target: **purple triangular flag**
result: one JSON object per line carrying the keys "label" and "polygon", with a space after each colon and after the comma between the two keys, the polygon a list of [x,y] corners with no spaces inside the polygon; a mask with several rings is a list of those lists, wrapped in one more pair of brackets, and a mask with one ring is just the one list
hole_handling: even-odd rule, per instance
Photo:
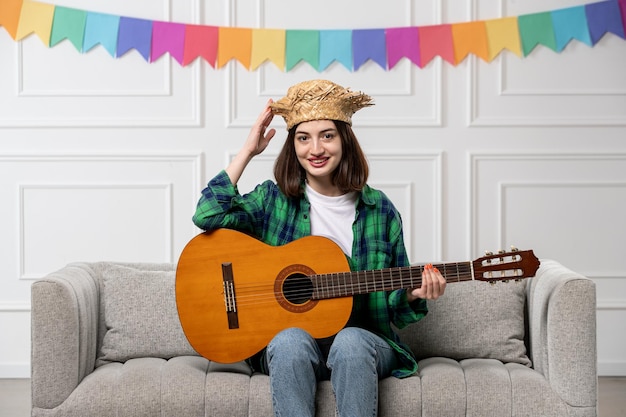
{"label": "purple triangular flag", "polygon": [[624,26],[621,16],[620,5],[617,0],[612,0],[589,4],[585,6],[588,25],[593,46],[607,33],[612,33],[625,39]]}
{"label": "purple triangular flag", "polygon": [[127,17],[120,17],[117,48],[117,52],[116,56],[120,57],[131,49],[135,49],[143,56],[145,60],[149,62],[150,58],[152,34],[152,26],[153,22],[149,20],[139,19]]}
{"label": "purple triangular flag", "polygon": [[182,66],[184,54],[184,45],[186,28],[184,24],[158,21],[154,21],[153,24],[152,40],[151,57],[151,61],[155,61],[168,51]]}
{"label": "purple triangular flag", "polygon": [[403,57],[410,59],[413,63],[419,67],[421,66],[420,59],[419,36],[419,31],[417,27],[403,27],[401,28],[390,28],[386,29],[386,44],[389,69],[393,68]]}
{"label": "purple triangular flag", "polygon": [[359,30],[353,30],[353,67],[355,71],[368,60],[371,59],[378,63],[383,69],[386,69],[386,52],[385,29],[361,29]]}
{"label": "purple triangular flag", "polygon": [[623,28],[626,33],[626,0],[620,0],[619,5],[620,5],[622,21]]}

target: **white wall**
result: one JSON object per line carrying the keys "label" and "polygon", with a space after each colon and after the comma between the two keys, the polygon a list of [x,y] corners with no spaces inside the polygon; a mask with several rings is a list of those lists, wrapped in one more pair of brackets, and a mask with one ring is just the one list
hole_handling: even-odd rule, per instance
{"label": "white wall", "polygon": [[[555,259],[597,282],[599,365],[601,375],[626,375],[626,216],[626,41],[608,34],[594,48],[575,42],[559,54],[541,47],[522,60],[507,52],[489,64],[469,58],[455,68],[437,59],[423,70],[404,62],[387,72],[370,62],[353,74],[336,64],[321,75],[304,64],[285,74],[269,63],[250,73],[234,62],[218,71],[199,61],[183,69],[168,56],[148,65],[135,51],[115,60],[99,47],[81,56],[68,41],[48,49],[34,36],[17,44],[0,29],[0,367],[0,377],[29,377],[30,283],[74,260],[175,261],[186,242],[197,233],[190,219],[203,184],[235,154],[267,98],[280,98],[289,86],[304,79],[324,77],[373,95],[378,105],[355,115],[355,129],[371,161],[371,184],[387,191],[403,214],[411,261],[466,260],[509,245],[534,249],[538,257]],[[57,0],[55,4],[127,16],[225,26],[291,28],[368,28],[451,23],[544,11],[587,3],[573,0],[528,1],[438,0],[381,2],[372,0],[297,2],[285,0],[232,1],[168,0],[152,1]],[[270,148],[249,167],[240,185],[244,191],[268,175],[285,134],[282,121],[274,122],[280,133]]]}

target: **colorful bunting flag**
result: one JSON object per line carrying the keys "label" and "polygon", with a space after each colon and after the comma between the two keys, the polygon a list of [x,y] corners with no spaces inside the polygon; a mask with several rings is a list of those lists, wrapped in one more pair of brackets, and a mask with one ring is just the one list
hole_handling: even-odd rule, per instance
{"label": "colorful bunting flag", "polygon": [[27,1],[22,4],[20,19],[15,40],[20,40],[34,32],[46,46],[50,46],[50,36],[52,28],[55,6],[51,4]]}
{"label": "colorful bunting flag", "polygon": [[184,52],[185,26],[184,24],[166,22],[154,21],[152,28],[152,36],[151,55],[150,60],[154,61],[166,53],[168,53],[182,65]]}
{"label": "colorful bunting flag", "polygon": [[318,72],[324,71],[329,65],[335,61],[339,62],[347,69],[351,71],[353,62],[352,53],[352,30],[322,30],[319,32],[320,52]]}
{"label": "colorful bunting flag", "polygon": [[505,49],[506,49],[518,56],[521,57],[522,53],[519,35],[518,19],[514,17],[507,17],[498,19],[486,20],[485,24],[488,42],[489,54],[488,62],[492,60]]}
{"label": "colorful bunting flag", "polygon": [[625,32],[626,30],[626,0],[620,0],[619,2],[622,20],[622,27]]}
{"label": "colorful bunting flag", "polygon": [[285,30],[269,29],[254,29],[252,33],[252,45],[251,68],[253,70],[259,67],[264,61],[268,60],[272,62],[281,70],[283,70],[285,66]]}
{"label": "colorful bunting flag", "polygon": [[453,39],[455,55],[455,63],[458,63],[465,59],[468,54],[472,53],[485,61],[489,62],[489,54],[485,22],[483,21],[453,24],[451,28]]}
{"label": "colorful bunting flag", "polygon": [[221,68],[230,60],[234,59],[240,62],[246,69],[250,69],[250,63],[252,47],[251,29],[243,28],[238,28],[220,27],[218,33],[218,51],[217,68]]}
{"label": "colorful bunting flag", "polygon": [[403,58],[407,58],[417,66],[421,66],[419,42],[419,31],[417,27],[408,27],[404,28],[388,28],[386,31],[386,40],[387,58],[389,69],[391,69]]}
{"label": "colorful bunting flag", "polygon": [[607,0],[544,12],[480,21],[422,26],[361,29],[313,30],[221,27],[149,20],[87,11],[29,0],[0,0],[0,24],[14,40],[20,41],[34,32],[45,45],[51,47],[67,39],[82,54],[101,44],[112,57],[120,57],[133,48],[148,62],[154,62],[167,53],[184,67],[200,57],[214,68],[220,68],[235,59],[249,70],[255,70],[268,60],[284,71],[290,71],[302,60],[318,71],[324,71],[335,61],[350,71],[356,71],[371,59],[384,70],[392,70],[403,57],[422,69],[437,56],[453,65],[457,65],[471,54],[489,63],[505,49],[520,57],[528,56],[539,44],[560,53],[571,41],[576,40],[592,47],[608,33],[626,39],[626,0]]}
{"label": "colorful bunting flag", "polygon": [[120,17],[116,56],[121,56],[132,49],[136,49],[144,58],[148,62],[150,62],[150,56],[152,37],[152,28],[153,22],[148,20],[125,17]]}
{"label": "colorful bunting flag", "polygon": [[571,40],[575,39],[592,47],[584,6],[578,6],[559,10],[552,11],[552,21],[555,35],[556,47],[557,52],[562,51]]}
{"label": "colorful bunting flag", "polygon": [[51,32],[50,41],[50,46],[53,46],[65,39],[68,39],[75,47],[80,52],[82,52],[87,12],[80,10],[58,6],[55,6],[54,19]]}
{"label": "colorful bunting flag", "polygon": [[420,55],[420,60],[422,67],[426,66],[431,60],[438,56],[453,65],[456,64],[455,58],[451,25],[447,24],[441,25],[427,26],[419,27]]}
{"label": "colorful bunting flag", "polygon": [[319,31],[313,30],[286,30],[286,71],[290,70],[301,61],[307,62],[314,68],[319,68]]}
{"label": "colorful bunting flag", "polygon": [[218,45],[218,40],[219,28],[216,26],[190,25],[186,25],[184,53],[183,65],[188,65],[200,56],[211,65],[214,69],[216,64]]}
{"label": "colorful bunting flag", "polygon": [[117,40],[119,28],[120,17],[112,15],[93,12],[88,12],[86,18],[84,39],[82,48],[83,52],[87,52],[98,44],[102,45],[108,52],[111,56],[115,57],[117,49]]}
{"label": "colorful bunting flag", "polygon": [[362,29],[362,30],[353,30],[353,67],[355,71],[357,70],[370,59],[378,64],[381,68],[386,69],[387,60],[386,59],[386,52],[385,29]]}
{"label": "colorful bunting flag", "polygon": [[555,51],[557,50],[556,45],[556,41],[550,12],[539,13],[523,15],[518,17],[518,22],[523,51],[525,56],[529,55],[535,47],[541,44]]}
{"label": "colorful bunting flag", "polygon": [[3,0],[0,3],[0,26],[3,26],[7,31],[11,37],[15,40],[17,36],[18,25],[20,20],[20,15],[22,7],[23,0]]}
{"label": "colorful bunting flag", "polygon": [[597,3],[589,4],[585,6],[587,19],[592,42],[594,46],[606,33],[612,33],[622,38],[625,38],[623,17],[619,18],[621,14],[620,5],[617,0],[611,0]]}

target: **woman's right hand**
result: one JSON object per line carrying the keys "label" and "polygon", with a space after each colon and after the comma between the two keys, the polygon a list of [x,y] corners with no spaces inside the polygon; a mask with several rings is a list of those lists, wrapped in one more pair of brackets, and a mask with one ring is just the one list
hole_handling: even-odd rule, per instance
{"label": "woman's right hand", "polygon": [[267,147],[269,143],[277,131],[273,128],[266,131],[274,116],[271,110],[270,106],[273,102],[273,100],[269,99],[264,109],[257,119],[252,127],[242,150],[248,153],[251,158],[263,152]]}
{"label": "woman's right hand", "polygon": [[243,172],[247,165],[253,157],[261,153],[266,149],[276,132],[274,128],[267,130],[267,129],[273,118],[273,114],[270,107],[274,100],[269,99],[265,107],[253,125],[246,141],[240,151],[234,158],[226,169],[226,171],[231,180],[232,184],[237,184]]}

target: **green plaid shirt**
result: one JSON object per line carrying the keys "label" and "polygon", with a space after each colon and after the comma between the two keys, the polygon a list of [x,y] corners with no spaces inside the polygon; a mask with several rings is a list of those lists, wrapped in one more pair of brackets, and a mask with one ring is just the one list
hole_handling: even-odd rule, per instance
{"label": "green plaid shirt", "polygon": [[[274,182],[267,180],[249,193],[242,196],[231,182],[226,172],[222,171],[212,179],[203,191],[193,218],[194,223],[203,230],[214,230],[218,228],[228,228],[249,233],[267,244],[275,246],[286,244],[296,239],[310,235],[311,227],[309,215],[310,204],[307,198],[287,198]],[[401,216],[391,202],[382,192],[366,186],[360,194],[356,209],[356,219],[353,225],[354,238],[352,256],[347,258],[352,271],[369,270],[409,265],[403,238]],[[392,375],[400,378],[409,376],[417,372],[417,364],[411,351],[399,338],[392,328],[391,323],[400,329],[426,316],[427,308],[425,299],[408,303],[405,289],[386,292],[377,292],[355,296],[351,320],[385,338],[397,353],[399,368],[394,370]]]}

